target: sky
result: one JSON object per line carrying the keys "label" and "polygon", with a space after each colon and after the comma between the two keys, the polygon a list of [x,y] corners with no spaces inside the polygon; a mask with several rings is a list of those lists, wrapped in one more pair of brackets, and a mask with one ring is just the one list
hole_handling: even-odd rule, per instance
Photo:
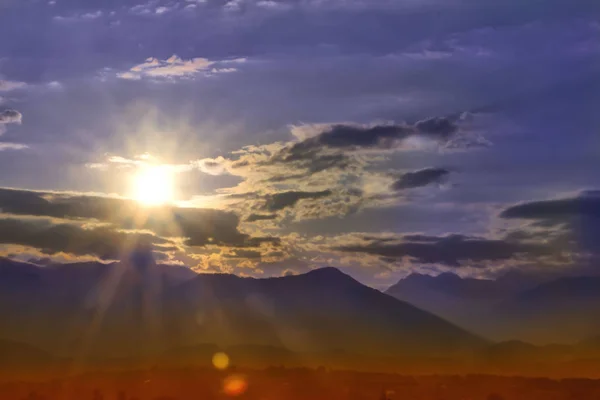
{"label": "sky", "polygon": [[412,272],[436,274],[448,270],[464,276],[494,277],[510,269],[556,271],[562,274],[594,273],[600,257],[600,40],[600,3],[593,0],[187,0],[0,0],[0,219],[0,255],[43,264],[89,260],[118,261],[129,248],[142,244],[150,247],[159,263],[185,265],[199,272],[223,272],[262,278],[300,273],[322,266],[336,266],[364,283],[383,288]]}

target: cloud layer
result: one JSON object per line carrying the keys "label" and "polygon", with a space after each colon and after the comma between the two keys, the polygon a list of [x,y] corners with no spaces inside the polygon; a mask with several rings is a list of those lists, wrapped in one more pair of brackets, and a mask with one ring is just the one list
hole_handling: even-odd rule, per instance
{"label": "cloud layer", "polygon": [[[598,1],[567,2],[467,1],[216,0],[196,1],[4,1],[0,15],[1,44],[0,83],[0,187],[24,189],[0,189],[4,246],[26,246],[50,253],[104,258],[117,256],[119,243],[147,241],[160,257],[209,271],[226,271],[256,276],[298,272],[325,265],[342,267],[364,282],[382,286],[413,270],[432,273],[460,268],[461,273],[493,276],[498,269],[546,267],[567,270],[594,263],[597,212],[595,188],[600,187],[597,132],[600,83],[598,79],[600,8]],[[176,182],[177,204],[146,210],[130,199],[132,180],[141,168],[159,164],[169,169]]]}

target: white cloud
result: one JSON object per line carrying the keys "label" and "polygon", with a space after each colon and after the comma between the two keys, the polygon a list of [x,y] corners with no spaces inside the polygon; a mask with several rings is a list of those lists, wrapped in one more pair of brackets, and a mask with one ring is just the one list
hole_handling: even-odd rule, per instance
{"label": "white cloud", "polygon": [[212,175],[221,175],[228,172],[227,168],[230,163],[228,159],[227,161],[224,157],[220,156],[214,159],[208,158],[196,161],[195,164],[199,170],[207,174]]}
{"label": "white cloud", "polygon": [[103,12],[100,10],[85,13],[67,16],[62,16],[58,15],[52,18],[58,22],[72,22],[85,21],[94,20],[99,18],[103,16]]}
{"label": "white cloud", "polygon": [[23,82],[13,81],[4,80],[0,80],[0,92],[6,92],[25,87],[27,85]]}
{"label": "white cloud", "polygon": [[91,162],[84,164],[87,168],[101,171],[118,170],[130,170],[158,165],[168,169],[174,173],[183,173],[197,168],[196,163],[178,164],[162,164],[159,159],[148,153],[143,153],[134,156],[133,158],[127,158],[122,156],[106,154],[104,161],[98,162]]}
{"label": "white cloud", "polygon": [[188,78],[200,73],[212,74],[221,73],[230,73],[238,70],[231,67],[219,67],[220,64],[243,63],[247,60],[243,58],[230,60],[218,61],[214,61],[204,58],[199,57],[188,60],[183,60],[175,54],[166,60],[161,60],[151,57],[144,62],[133,67],[129,70],[118,74],[118,78],[133,80],[138,80],[144,77],[160,79]]}
{"label": "white cloud", "polygon": [[60,82],[56,81],[51,81],[46,84],[47,88],[51,89],[52,90],[61,90],[64,88],[62,84]]}
{"label": "white cloud", "polygon": [[242,6],[244,1],[242,0],[230,0],[224,5],[224,9],[228,11],[238,11],[240,10]]}
{"label": "white cloud", "polygon": [[267,9],[274,10],[287,10],[293,7],[289,4],[281,2],[269,0],[261,0],[256,3],[257,6],[260,7]]}
{"label": "white cloud", "polygon": [[139,4],[137,5],[132,7],[130,10],[131,13],[139,15],[144,15],[149,14],[153,11],[145,4]]}
{"label": "white cloud", "polygon": [[451,52],[444,51],[424,50],[422,52],[414,53],[405,53],[404,55],[407,57],[418,60],[436,60],[448,58],[452,56]]}
{"label": "white cloud", "polygon": [[21,150],[29,148],[29,146],[23,144],[15,143],[0,143],[0,151],[11,150]]}
{"label": "white cloud", "polygon": [[98,11],[86,13],[81,15],[81,18],[86,19],[95,19],[100,17],[103,15],[102,11],[99,11],[98,9]]}
{"label": "white cloud", "polygon": [[234,68],[214,68],[209,71],[213,74],[226,73],[236,72],[238,70]]}

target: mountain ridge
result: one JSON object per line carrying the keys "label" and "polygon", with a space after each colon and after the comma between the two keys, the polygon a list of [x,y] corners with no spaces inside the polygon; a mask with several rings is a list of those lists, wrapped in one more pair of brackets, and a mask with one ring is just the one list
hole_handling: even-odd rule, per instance
{"label": "mountain ridge", "polygon": [[[311,271],[306,274],[264,279],[246,278],[224,274],[199,274],[183,281],[173,280],[168,267],[146,261],[141,267],[126,260],[118,263],[97,265],[92,263],[81,269],[74,265],[65,268],[27,267],[43,276],[42,280],[34,279],[28,296],[18,295],[18,291],[0,291],[0,309],[9,317],[0,322],[0,329],[44,349],[53,349],[58,354],[66,356],[78,351],[117,357],[122,354],[156,354],[168,348],[205,342],[223,346],[246,345],[272,345],[285,347],[295,351],[322,351],[340,348],[366,354],[403,353],[444,354],[467,350],[484,345],[486,341],[440,318],[364,285],[340,271],[331,267]],[[20,306],[17,314],[14,309],[15,299]],[[0,277],[0,289],[5,288]]]}

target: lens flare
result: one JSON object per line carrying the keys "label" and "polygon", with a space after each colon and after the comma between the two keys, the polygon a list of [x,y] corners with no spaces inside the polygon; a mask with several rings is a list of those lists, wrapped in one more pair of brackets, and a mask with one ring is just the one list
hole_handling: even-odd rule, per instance
{"label": "lens flare", "polygon": [[248,387],[248,383],[246,378],[241,375],[231,375],[224,380],[223,386],[223,390],[225,394],[232,397],[241,395],[245,393]]}
{"label": "lens flare", "polygon": [[212,359],[213,366],[217,369],[222,370],[226,370],[229,365],[230,360],[229,359],[228,355],[222,352],[219,352],[214,355]]}

